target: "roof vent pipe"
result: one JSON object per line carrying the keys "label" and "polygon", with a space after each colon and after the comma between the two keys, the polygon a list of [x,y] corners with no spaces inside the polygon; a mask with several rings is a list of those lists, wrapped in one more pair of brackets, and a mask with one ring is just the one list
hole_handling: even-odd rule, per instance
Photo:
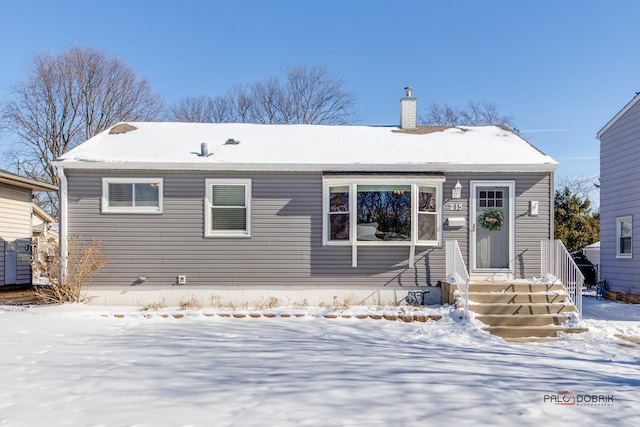
{"label": "roof vent pipe", "polygon": [[209,156],[208,145],[207,143],[201,143],[201,152],[200,156],[203,157],[207,157]]}

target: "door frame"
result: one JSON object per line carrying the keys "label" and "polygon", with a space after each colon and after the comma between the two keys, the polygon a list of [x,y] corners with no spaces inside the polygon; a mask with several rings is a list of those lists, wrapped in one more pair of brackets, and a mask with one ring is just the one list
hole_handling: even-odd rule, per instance
{"label": "door frame", "polygon": [[[496,278],[513,279],[515,276],[514,266],[515,252],[515,192],[516,183],[512,180],[472,180],[470,183],[470,197],[469,210],[470,214],[469,239],[469,264],[471,274],[479,278]],[[476,268],[476,242],[478,222],[477,199],[477,191],[478,187],[507,187],[509,192],[508,203],[508,220],[509,228],[508,232],[509,244],[508,260],[509,264],[508,268]]]}

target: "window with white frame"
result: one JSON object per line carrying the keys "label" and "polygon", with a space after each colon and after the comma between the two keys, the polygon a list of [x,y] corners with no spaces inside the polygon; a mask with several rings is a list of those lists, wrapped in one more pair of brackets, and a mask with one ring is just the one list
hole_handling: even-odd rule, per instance
{"label": "window with white frame", "polygon": [[162,213],[163,185],[163,178],[103,178],[102,201],[102,213]]}
{"label": "window with white frame", "polygon": [[414,243],[429,246],[440,245],[441,190],[443,181],[416,181],[401,179],[373,179],[359,178],[355,179],[327,178],[324,182],[324,244],[347,244],[370,245],[383,244],[408,245]]}
{"label": "window with white frame", "polygon": [[616,218],[617,240],[617,252],[616,254],[618,258],[632,258],[632,216],[623,216]]}
{"label": "window with white frame", "polygon": [[219,179],[208,179],[206,183],[205,226],[205,235],[211,237],[249,237],[251,233],[251,180]]}

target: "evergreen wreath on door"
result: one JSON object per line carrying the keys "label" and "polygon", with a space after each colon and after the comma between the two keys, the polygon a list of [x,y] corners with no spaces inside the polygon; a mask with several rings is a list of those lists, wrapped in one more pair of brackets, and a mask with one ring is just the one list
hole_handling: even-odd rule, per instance
{"label": "evergreen wreath on door", "polygon": [[486,208],[482,213],[479,218],[482,227],[489,230],[494,231],[500,230],[503,224],[504,220],[504,215],[502,211],[494,208]]}

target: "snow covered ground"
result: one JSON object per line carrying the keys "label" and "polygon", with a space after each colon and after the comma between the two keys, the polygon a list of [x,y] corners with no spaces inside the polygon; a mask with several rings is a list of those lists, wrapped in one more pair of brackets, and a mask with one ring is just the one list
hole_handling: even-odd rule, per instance
{"label": "snow covered ground", "polygon": [[144,312],[130,308],[101,308],[79,305],[24,307],[0,306],[0,426],[409,426],[490,425],[511,426],[640,425],[640,346],[620,339],[618,335],[640,337],[640,307],[585,297],[583,322],[591,331],[550,343],[511,344],[477,329],[473,321],[463,321],[452,308],[431,307],[428,311],[443,313],[443,319],[424,323],[352,318],[328,319],[313,315],[285,318],[224,318],[203,310],[180,311],[182,318],[160,315],[176,311]]}

